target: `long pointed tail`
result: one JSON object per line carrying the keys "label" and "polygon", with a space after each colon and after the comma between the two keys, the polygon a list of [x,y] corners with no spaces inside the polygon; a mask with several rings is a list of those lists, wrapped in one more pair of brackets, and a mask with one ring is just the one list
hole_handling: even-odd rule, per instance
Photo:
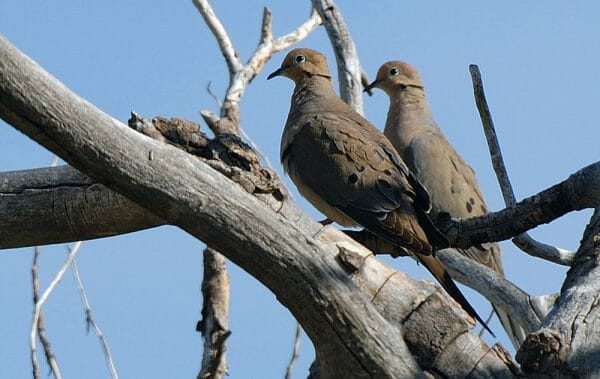
{"label": "long pointed tail", "polygon": [[442,264],[436,257],[432,256],[418,255],[417,253],[416,257],[427,269],[435,278],[451,297],[460,304],[463,309],[472,317],[476,319],[495,339],[495,335],[477,313],[464,296]]}

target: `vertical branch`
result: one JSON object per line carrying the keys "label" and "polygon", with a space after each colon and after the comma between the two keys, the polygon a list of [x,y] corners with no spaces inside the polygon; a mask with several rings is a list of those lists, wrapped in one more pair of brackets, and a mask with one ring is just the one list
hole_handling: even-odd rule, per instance
{"label": "vertical branch", "polygon": [[[471,64],[469,68],[472,80],[475,99],[485,133],[494,170],[496,174],[506,206],[508,207],[516,204],[516,198],[506,170],[494,125],[484,92],[481,74],[477,65]],[[528,254],[538,257],[563,265],[570,265],[573,261],[574,257],[574,253],[566,250],[541,243],[532,238],[528,233],[524,233],[512,239],[515,245]]]}
{"label": "vertical branch", "polygon": [[296,328],[291,358],[286,369],[285,379],[291,379],[293,370],[297,361],[299,357],[300,340],[301,334],[302,328],[301,330],[301,326],[297,321]]}
{"label": "vertical branch", "polygon": [[[50,367],[52,372],[56,378],[61,378],[60,370],[56,359],[52,351],[50,342],[46,334],[46,332],[43,321],[41,306],[38,311],[37,305],[40,299],[39,297],[39,293],[38,260],[41,249],[39,245],[34,248],[34,256],[31,268],[34,311],[34,321],[33,321],[30,334],[30,346],[32,369],[32,374],[35,379],[39,378],[39,369],[37,361],[37,350],[35,342],[35,334],[36,330],[44,351],[47,363]],[[55,167],[58,163],[59,159],[57,155],[53,155],[50,166]],[[35,321],[36,317],[36,312],[38,312],[37,317],[37,322]],[[31,333],[34,333],[32,339],[31,337]]]}
{"label": "vertical branch", "polygon": [[322,19],[335,53],[338,71],[338,75],[341,98],[360,114],[364,114],[363,109],[362,87],[361,82],[362,75],[358,56],[355,45],[340,12],[337,8],[332,0],[312,0],[313,7],[317,10]]}
{"label": "vertical branch", "polygon": [[[206,109],[200,112],[204,120],[217,136],[225,134],[243,135],[239,121],[240,103],[246,87],[261,70],[274,53],[289,47],[305,37],[321,23],[321,19],[315,10],[305,22],[293,31],[277,39],[273,38],[271,19],[271,12],[264,8],[260,32],[260,38],[258,46],[246,64],[242,65],[225,29],[207,0],[192,0],[216,39],[229,69],[229,84],[222,103],[219,117]],[[224,257],[213,249],[207,248],[204,252],[204,274],[202,288],[203,298],[202,321],[198,323],[198,330],[202,332],[204,343],[204,350],[201,368],[198,378],[221,378],[227,371],[225,356],[225,342],[230,333],[227,326],[227,319],[229,295],[229,286]]]}
{"label": "vertical branch", "polygon": [[[93,318],[87,295],[80,277],[76,261],[74,258],[71,264],[72,273],[80,294],[86,317],[86,322],[89,330],[90,326],[98,338],[104,354],[111,378],[118,379],[118,374],[116,370],[108,344],[103,334]],[[78,241],[75,246],[82,243]],[[73,250],[75,247],[71,247]]]}
{"label": "vertical branch", "polygon": [[[40,247],[36,246],[34,249],[34,253],[33,260],[31,268],[32,284],[33,292],[33,299],[34,307],[39,300],[39,289],[38,266],[38,260],[40,251]],[[35,340],[35,336],[32,340],[30,337],[30,353],[32,368],[32,375],[34,379],[39,379],[40,375],[39,368],[37,360],[37,350]],[[42,318],[41,313],[38,317],[37,326],[39,333],[39,328],[43,330],[43,326],[41,320]]]}
{"label": "vertical branch", "polygon": [[197,326],[197,330],[201,332],[204,342],[204,349],[200,372],[197,377],[198,379],[211,378],[218,379],[223,377],[227,371],[225,355],[225,341],[231,333],[228,328],[229,282],[225,265],[225,258],[218,252],[210,248],[206,248],[203,253],[204,276],[201,289],[203,297],[202,319]]}
{"label": "vertical branch", "polygon": [[[35,342],[43,304],[46,302],[50,294],[62,279],[65,273],[78,251],[82,243],[79,242],[71,249],[65,261],[49,285],[39,298],[34,298],[35,301],[34,310],[29,336],[29,340],[34,377],[40,377],[36,376],[37,360],[35,357],[36,351],[36,344]],[[61,374],[55,359],[50,350],[48,344],[48,350],[46,355],[55,378],[59,379],[62,378]],[[34,257],[35,277],[34,282],[34,288],[39,289],[39,283],[36,284],[37,280],[37,254],[39,254],[39,248],[38,251]],[[32,267],[32,275],[34,271]]]}

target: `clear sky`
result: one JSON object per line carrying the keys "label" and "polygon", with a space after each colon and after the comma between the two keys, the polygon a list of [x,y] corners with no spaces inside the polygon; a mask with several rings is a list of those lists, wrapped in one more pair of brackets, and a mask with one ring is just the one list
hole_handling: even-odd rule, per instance
{"label": "clear sky", "polygon": [[[518,198],[526,197],[562,180],[599,157],[600,27],[600,5],[596,2],[496,2],[466,1],[456,8],[449,2],[388,1],[371,2],[337,1],[355,40],[363,67],[372,78],[381,63],[396,58],[412,63],[421,73],[436,120],[448,138],[476,171],[490,209],[497,210],[503,206],[473,99],[468,64],[479,64],[509,173]],[[210,81],[214,92],[221,96],[227,84],[227,70],[215,41],[191,1],[105,1],[101,2],[4,0],[0,4],[0,33],[74,91],[124,123],[133,109],[143,116],[183,117],[200,122],[199,109],[219,109],[205,89]],[[153,230],[84,243],[77,259],[96,320],[105,334],[122,378],[187,378],[196,376],[201,356],[201,340],[194,327],[200,317],[201,243],[175,227],[162,227]],[[233,333],[228,341],[227,354],[231,378],[282,378],[291,350],[295,320],[266,288],[232,264],[228,265],[232,285],[230,327]],[[3,314],[0,326],[0,378],[20,378],[30,376],[28,333],[32,310],[30,276],[32,248],[0,251],[0,306]],[[86,334],[85,318],[73,280],[68,274],[53,294],[44,309],[47,331],[65,378],[104,378],[109,376],[94,334]],[[280,134],[288,111],[292,83],[284,79],[265,81],[266,75],[278,67],[286,52],[276,55],[248,88],[242,103],[241,125],[280,174],[278,155]],[[296,27],[310,13],[309,1],[214,1],[215,8],[243,60],[248,59],[258,40],[263,5],[273,11],[274,34],[280,35]],[[509,242],[502,244],[506,277],[534,296],[559,291],[566,269],[526,256]],[[48,166],[53,155],[0,121],[0,172]],[[532,231],[532,235],[544,242],[575,250],[591,212],[584,210]],[[65,257],[65,246],[44,246],[40,264],[41,285],[44,289]],[[379,91],[365,101],[366,117],[382,128],[388,104],[385,94]],[[325,32],[321,27],[299,45],[321,50],[334,62]],[[304,378],[315,354],[305,338],[294,378]],[[432,279],[410,259],[385,260],[416,278]],[[483,315],[489,313],[489,303],[469,292],[474,307]],[[491,324],[503,345],[512,350],[497,320]],[[294,198],[315,218],[322,217],[294,191]]]}

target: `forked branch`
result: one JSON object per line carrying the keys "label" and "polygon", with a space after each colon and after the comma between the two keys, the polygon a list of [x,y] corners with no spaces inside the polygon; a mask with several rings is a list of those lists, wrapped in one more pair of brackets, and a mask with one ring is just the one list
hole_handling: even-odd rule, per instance
{"label": "forked branch", "polygon": [[[497,177],[505,203],[506,207],[513,206],[517,202],[503,159],[500,147],[494,125],[485,95],[480,71],[477,65],[471,64],[469,68],[472,80],[476,103],[480,116],[488,144],[493,167]],[[524,232],[518,236],[513,238],[513,243],[523,251],[530,255],[542,258],[549,261],[563,265],[570,265],[574,257],[574,253],[566,250],[541,243],[532,238],[528,233]]]}
{"label": "forked branch", "polygon": [[261,70],[273,54],[289,47],[303,39],[313,30],[321,24],[321,18],[314,10],[304,23],[291,32],[278,38],[273,39],[271,20],[271,12],[264,7],[260,41],[258,46],[246,64],[242,64],[238,55],[226,31],[208,0],[193,0],[194,4],[211,30],[226,61],[229,71],[229,84],[222,103],[219,116],[208,110],[201,111],[201,115],[210,128],[217,134],[229,134],[240,135],[239,114],[240,102],[246,87],[250,82]]}

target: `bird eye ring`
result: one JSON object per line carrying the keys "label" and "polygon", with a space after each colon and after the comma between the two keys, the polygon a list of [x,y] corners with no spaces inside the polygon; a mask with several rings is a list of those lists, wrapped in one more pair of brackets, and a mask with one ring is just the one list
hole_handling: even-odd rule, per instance
{"label": "bird eye ring", "polygon": [[389,72],[390,75],[394,76],[399,74],[399,70],[396,68],[391,68]]}
{"label": "bird eye ring", "polygon": [[305,56],[301,54],[300,54],[295,57],[295,61],[298,63],[301,63],[305,61]]}

